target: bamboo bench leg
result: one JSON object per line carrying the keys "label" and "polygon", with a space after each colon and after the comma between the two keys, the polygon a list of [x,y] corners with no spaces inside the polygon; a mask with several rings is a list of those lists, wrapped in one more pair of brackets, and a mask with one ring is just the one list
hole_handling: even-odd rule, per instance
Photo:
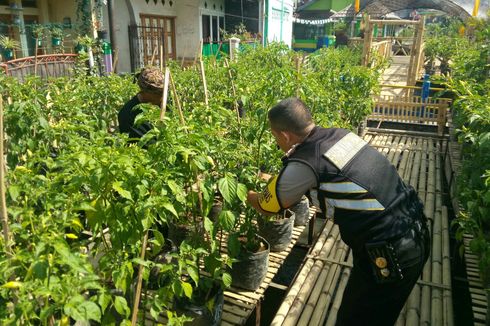
{"label": "bamboo bench leg", "polygon": [[258,326],[260,326],[261,322],[261,300],[260,298],[257,302],[256,309],[256,321],[255,325]]}
{"label": "bamboo bench leg", "polygon": [[314,213],[309,222],[308,235],[308,244],[310,247],[313,243],[313,240],[315,228],[316,217],[316,213]]}

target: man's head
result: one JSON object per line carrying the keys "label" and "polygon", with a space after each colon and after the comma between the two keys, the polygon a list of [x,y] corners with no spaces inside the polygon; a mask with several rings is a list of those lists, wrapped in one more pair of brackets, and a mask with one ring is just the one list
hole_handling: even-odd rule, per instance
{"label": "man's head", "polygon": [[160,104],[163,93],[164,81],[164,76],[162,72],[159,68],[151,66],[147,66],[141,71],[138,76],[138,84],[140,88],[140,92],[141,98],[143,102],[149,102],[158,105]]}
{"label": "man's head", "polygon": [[269,110],[268,115],[272,133],[281,149],[286,152],[295,144],[302,141],[310,133],[314,126],[311,113],[304,103],[297,98],[288,98],[280,102],[275,106]]}

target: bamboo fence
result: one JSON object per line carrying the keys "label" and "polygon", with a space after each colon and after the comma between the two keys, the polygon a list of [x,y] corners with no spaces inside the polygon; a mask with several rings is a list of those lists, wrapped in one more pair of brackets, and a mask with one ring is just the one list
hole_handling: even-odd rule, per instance
{"label": "bamboo fence", "polygon": [[[372,146],[385,155],[396,168],[404,181],[412,185],[418,192],[425,205],[425,213],[432,222],[431,256],[425,266],[421,277],[414,288],[396,323],[397,326],[427,324],[453,326],[452,298],[447,207],[442,206],[442,182],[441,178],[442,166],[441,157],[445,143],[436,137],[425,137],[413,135],[368,132],[364,138]],[[328,222],[290,288],[271,325],[334,325],[351,268],[352,261],[350,250],[341,240],[336,226]]]}

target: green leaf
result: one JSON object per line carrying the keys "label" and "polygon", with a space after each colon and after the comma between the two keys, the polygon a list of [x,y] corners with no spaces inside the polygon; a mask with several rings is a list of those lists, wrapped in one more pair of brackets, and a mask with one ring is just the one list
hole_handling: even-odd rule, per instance
{"label": "green leaf", "polygon": [[191,284],[187,282],[183,282],[182,280],[181,285],[182,287],[185,295],[189,298],[191,298],[192,297],[193,289]]}
{"label": "green leaf", "polygon": [[223,285],[224,283],[225,287],[230,287],[232,282],[232,276],[228,273],[223,273],[222,279],[223,281]]}
{"label": "green leaf", "polygon": [[178,217],[178,215],[177,211],[176,211],[174,206],[169,202],[163,202],[162,204],[163,208],[164,208],[174,215],[176,217]]}
{"label": "green leaf", "polygon": [[127,304],[127,302],[125,298],[121,296],[117,296],[115,297],[114,306],[117,312],[121,315],[125,316],[126,318],[129,317],[130,313],[130,310]]}
{"label": "green leaf", "polygon": [[119,193],[122,197],[128,199],[128,200],[132,200],[132,197],[130,192],[122,188],[122,183],[119,181],[117,181],[113,183],[112,188],[113,189]]}
{"label": "green leaf", "polygon": [[99,297],[98,302],[102,309],[102,312],[104,312],[110,303],[111,301],[111,296],[108,294],[104,292],[99,295]]}
{"label": "green leaf", "polygon": [[198,269],[196,267],[192,266],[189,265],[187,268],[187,273],[188,271],[189,275],[195,283],[195,284],[199,284],[199,276]]}
{"label": "green leaf", "polygon": [[231,234],[228,239],[228,252],[231,258],[232,257],[237,257],[240,251],[240,243],[238,239],[238,234]]}
{"label": "green leaf", "polygon": [[20,194],[20,187],[17,185],[11,185],[8,187],[8,191],[10,196],[13,201],[16,201],[18,197]]}
{"label": "green leaf", "polygon": [[78,210],[91,211],[93,212],[98,211],[88,202],[82,202],[79,206],[74,209]]}
{"label": "green leaf", "polygon": [[236,216],[235,215],[232,211],[226,210],[222,210],[219,215],[218,220],[219,218],[219,223],[223,229],[229,232],[234,228],[236,220]]}
{"label": "green leaf", "polygon": [[77,321],[87,321],[92,320],[100,322],[101,316],[101,312],[99,306],[95,303],[91,301],[86,301],[83,296],[77,295],[69,300],[64,306],[64,310],[65,314]]}
{"label": "green leaf", "polygon": [[245,202],[247,198],[247,194],[248,190],[246,186],[247,185],[241,184],[243,183],[238,183],[237,191],[237,195],[239,199],[243,202]]}
{"label": "green leaf", "polygon": [[229,202],[227,203],[232,203],[234,198],[236,198],[237,192],[237,181],[229,175],[224,176],[226,177],[220,179],[218,182],[218,188],[225,201]]}
{"label": "green leaf", "polygon": [[214,225],[212,221],[207,217],[205,217],[204,223],[204,227],[207,232],[213,235],[214,231]]}

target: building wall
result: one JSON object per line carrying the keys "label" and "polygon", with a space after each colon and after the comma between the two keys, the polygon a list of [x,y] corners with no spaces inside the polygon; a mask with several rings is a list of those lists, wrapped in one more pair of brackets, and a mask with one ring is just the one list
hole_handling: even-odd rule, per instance
{"label": "building wall", "polygon": [[268,5],[268,9],[267,34],[267,38],[268,42],[283,42],[291,48],[292,36],[292,28],[293,24],[292,20],[293,10],[293,0],[269,0]]}

